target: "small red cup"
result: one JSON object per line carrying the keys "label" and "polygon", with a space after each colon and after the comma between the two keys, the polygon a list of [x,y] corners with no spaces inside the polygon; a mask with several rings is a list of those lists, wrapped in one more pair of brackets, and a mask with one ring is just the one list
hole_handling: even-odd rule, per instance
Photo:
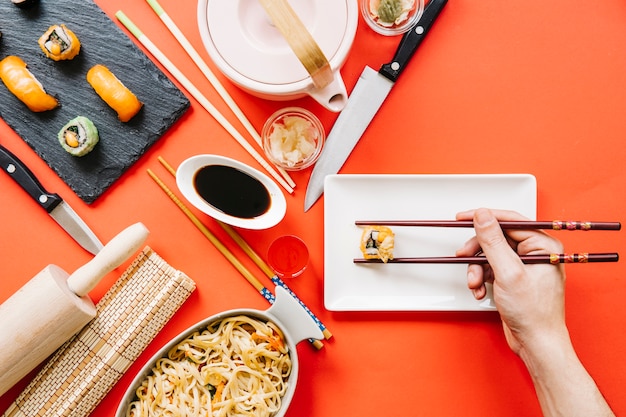
{"label": "small red cup", "polygon": [[301,239],[296,236],[290,235],[285,235],[278,238],[272,242],[268,250],[268,264],[277,275],[282,278],[294,278],[300,275],[306,268],[309,258],[309,254],[307,246]]}

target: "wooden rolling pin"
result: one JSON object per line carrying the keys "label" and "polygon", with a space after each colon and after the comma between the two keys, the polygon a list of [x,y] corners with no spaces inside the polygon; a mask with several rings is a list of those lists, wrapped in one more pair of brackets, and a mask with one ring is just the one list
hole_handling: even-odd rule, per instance
{"label": "wooden rolling pin", "polygon": [[96,316],[96,307],[87,294],[96,286],[103,277],[120,265],[142,246],[148,234],[147,228],[141,223],[137,223],[125,229],[111,240],[93,259],[70,275],[55,265],[48,265],[0,306],[0,395],[2,395],[87,324]]}

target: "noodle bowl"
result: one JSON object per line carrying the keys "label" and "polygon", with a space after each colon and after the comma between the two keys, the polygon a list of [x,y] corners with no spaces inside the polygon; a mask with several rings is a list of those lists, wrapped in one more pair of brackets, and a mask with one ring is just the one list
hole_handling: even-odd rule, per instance
{"label": "noodle bowl", "polygon": [[205,319],[180,334],[161,349],[149,360],[132,382],[117,410],[116,417],[180,416],[229,417],[251,416],[258,417],[279,417],[284,415],[295,391],[299,365],[295,345],[306,338],[323,338],[322,333],[308,314],[283,288],[277,286],[275,303],[266,311],[247,309],[231,310]]}
{"label": "noodle bowl", "polygon": [[211,324],[202,332],[195,332],[171,349],[166,357],[158,359],[151,372],[136,390],[137,399],[128,406],[127,413],[128,417],[153,416],[170,416],[174,411],[187,416],[218,416],[231,417],[243,415],[272,416],[280,409],[282,398],[287,389],[287,380],[291,372],[292,364],[282,333],[275,324],[246,316],[232,316]]}

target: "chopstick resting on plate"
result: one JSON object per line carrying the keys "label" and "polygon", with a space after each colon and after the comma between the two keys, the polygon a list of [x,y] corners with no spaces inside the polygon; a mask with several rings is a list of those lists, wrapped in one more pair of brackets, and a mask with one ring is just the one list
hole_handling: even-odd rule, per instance
{"label": "chopstick resting on plate", "polygon": [[[529,255],[521,255],[520,258],[524,264],[544,264],[577,263],[616,262],[620,259],[618,253],[580,253],[578,254],[551,254]],[[354,258],[353,263],[375,263],[418,264],[488,264],[486,256],[453,257],[403,257],[390,259],[384,262],[380,259],[374,259]]]}
{"label": "chopstick resting on plate", "polygon": [[[622,225],[618,222],[598,222],[576,221],[561,221],[556,220],[552,221],[498,221],[502,229],[535,230],[541,229],[562,230],[574,231],[575,230],[589,231],[594,230],[604,230],[619,231]],[[359,226],[370,225],[399,226],[426,227],[455,227],[462,228],[473,227],[473,221],[445,220],[357,220],[354,224]]]}

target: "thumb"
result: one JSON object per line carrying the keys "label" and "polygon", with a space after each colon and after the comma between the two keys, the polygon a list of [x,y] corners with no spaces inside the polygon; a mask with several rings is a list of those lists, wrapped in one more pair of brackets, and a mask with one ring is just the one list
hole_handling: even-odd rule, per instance
{"label": "thumb", "polygon": [[475,211],[473,221],[477,239],[480,246],[496,276],[501,276],[503,272],[514,264],[518,265],[521,261],[517,255],[510,246],[501,228],[497,219],[491,211],[487,209],[479,209]]}

